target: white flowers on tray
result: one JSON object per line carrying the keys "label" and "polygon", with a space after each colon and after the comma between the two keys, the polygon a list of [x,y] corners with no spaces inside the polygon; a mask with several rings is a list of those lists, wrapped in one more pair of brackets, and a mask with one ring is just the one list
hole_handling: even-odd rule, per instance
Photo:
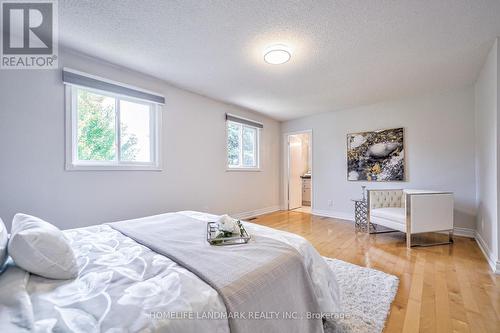
{"label": "white flowers on tray", "polygon": [[207,227],[207,241],[212,245],[233,245],[249,243],[250,237],[246,231],[241,221],[233,218],[227,215],[223,215],[215,222],[208,222]]}
{"label": "white flowers on tray", "polygon": [[228,233],[240,235],[241,229],[240,231],[239,221],[233,218],[226,214],[227,215],[222,215],[217,222],[220,231],[226,232]]}

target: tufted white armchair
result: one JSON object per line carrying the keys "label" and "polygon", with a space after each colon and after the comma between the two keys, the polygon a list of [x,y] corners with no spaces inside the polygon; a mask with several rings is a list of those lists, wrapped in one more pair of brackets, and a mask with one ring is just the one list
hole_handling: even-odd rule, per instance
{"label": "tufted white armchair", "polygon": [[389,190],[368,190],[368,220],[371,224],[383,226],[393,230],[384,232],[392,232],[399,231],[407,234],[407,247],[425,245],[411,243],[411,235],[420,233],[449,231],[449,242],[428,244],[433,245],[449,244],[453,242],[453,194],[449,192],[414,190],[391,189]]}

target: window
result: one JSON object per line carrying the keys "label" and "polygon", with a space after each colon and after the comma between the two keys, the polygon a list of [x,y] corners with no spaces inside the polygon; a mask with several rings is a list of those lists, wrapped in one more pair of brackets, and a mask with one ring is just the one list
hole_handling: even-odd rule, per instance
{"label": "window", "polygon": [[68,114],[67,170],[159,170],[159,133],[161,121],[160,108],[158,104],[149,101],[101,90],[69,84],[66,89]]}
{"label": "window", "polygon": [[259,141],[261,124],[255,122],[229,115],[227,115],[226,125],[227,135],[227,166],[229,170],[259,170]]}

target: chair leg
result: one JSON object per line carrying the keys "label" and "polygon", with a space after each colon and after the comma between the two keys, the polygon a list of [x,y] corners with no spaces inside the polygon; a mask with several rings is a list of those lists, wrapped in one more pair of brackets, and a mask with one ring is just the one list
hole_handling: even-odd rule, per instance
{"label": "chair leg", "polygon": [[[377,229],[376,224],[368,223],[368,233],[371,234],[381,234],[388,233],[401,232],[397,230],[387,230],[377,231]],[[371,231],[372,229],[372,228],[376,231]]]}
{"label": "chair leg", "polygon": [[388,233],[401,232],[397,230],[385,230],[383,231],[379,231],[369,232],[369,234],[383,234]]}
{"label": "chair leg", "polygon": [[425,247],[443,245],[447,245],[452,244],[454,243],[453,238],[453,230],[450,230],[449,233],[449,238],[448,242],[443,242],[424,244],[411,244],[411,234],[409,238],[407,233],[407,246],[408,250],[410,247]]}

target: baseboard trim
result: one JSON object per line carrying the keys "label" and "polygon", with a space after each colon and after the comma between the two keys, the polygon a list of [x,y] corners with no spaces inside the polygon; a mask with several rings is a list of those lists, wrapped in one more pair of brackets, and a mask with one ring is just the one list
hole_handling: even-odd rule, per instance
{"label": "baseboard trim", "polygon": [[[500,274],[500,261],[495,258],[478,232],[474,229],[459,227],[454,227],[454,235],[471,238],[474,238],[485,258],[488,264],[494,273]],[[324,210],[312,209],[312,215],[339,219],[354,222],[354,215],[347,213],[338,211]],[[233,215],[238,218],[247,218],[274,212],[284,209],[280,206],[273,206],[266,208]]]}
{"label": "baseboard trim", "polygon": [[259,209],[250,211],[237,213],[235,214],[231,214],[234,218],[241,219],[246,219],[274,212],[278,211],[282,208],[278,205],[274,206]]}
{"label": "baseboard trim", "polygon": [[322,210],[312,209],[312,215],[327,217],[345,220],[353,222],[355,217],[351,214],[343,212],[338,211]]}
{"label": "baseboard trim", "polygon": [[[353,222],[355,217],[351,214],[343,212],[338,211],[318,210],[314,209],[313,208],[312,213],[314,215],[339,219],[345,220]],[[471,238],[475,238],[475,231],[476,230],[468,228],[456,227],[454,229],[454,235]]]}
{"label": "baseboard trim", "polygon": [[475,238],[476,242],[478,245],[490,267],[494,273],[499,274],[500,274],[500,261],[496,260],[481,235],[481,234],[476,231],[475,234]]}
{"label": "baseboard trim", "polygon": [[[480,234],[473,229],[460,227],[454,227],[454,235],[459,236],[471,238],[475,239],[485,258],[488,264],[494,273],[500,274],[500,261],[495,259],[486,245]],[[348,213],[336,211],[320,210],[313,209],[312,214],[314,215],[333,218],[345,220],[349,221],[353,221],[354,219],[353,215]]]}
{"label": "baseboard trim", "polygon": [[475,238],[475,231],[474,229],[459,227],[455,227],[454,230],[454,235],[470,238]]}

